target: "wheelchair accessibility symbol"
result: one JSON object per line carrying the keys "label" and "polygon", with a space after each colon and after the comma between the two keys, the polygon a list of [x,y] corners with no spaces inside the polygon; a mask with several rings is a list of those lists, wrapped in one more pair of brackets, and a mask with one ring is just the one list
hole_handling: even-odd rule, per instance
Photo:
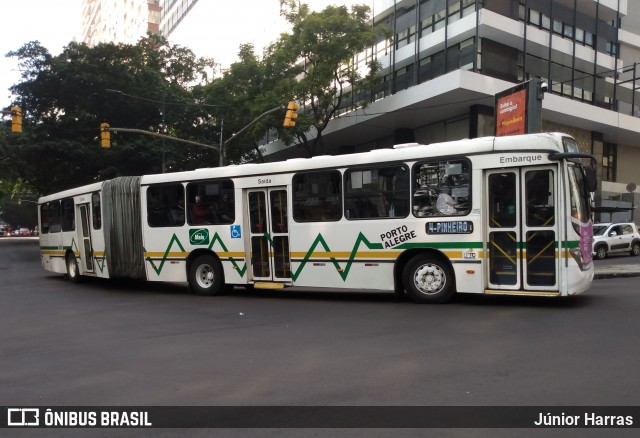
{"label": "wheelchair accessibility symbol", "polygon": [[230,230],[231,238],[232,238],[236,239],[241,238],[241,226],[239,225],[232,225],[231,227],[230,225]]}

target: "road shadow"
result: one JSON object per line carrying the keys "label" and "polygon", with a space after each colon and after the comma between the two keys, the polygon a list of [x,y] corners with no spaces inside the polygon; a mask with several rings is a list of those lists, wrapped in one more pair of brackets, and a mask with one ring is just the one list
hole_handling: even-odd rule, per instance
{"label": "road shadow", "polygon": [[521,296],[513,295],[496,295],[474,294],[457,294],[452,302],[453,303],[466,306],[491,306],[495,307],[499,306],[522,307],[557,308],[565,309],[589,307],[596,304],[600,297],[584,294],[566,297]]}
{"label": "road shadow", "polygon": [[[232,297],[240,299],[328,301],[351,302],[365,302],[417,306],[407,296],[401,297],[392,292],[369,290],[352,291],[345,289],[323,289],[303,287],[294,287],[282,289],[255,289],[251,287],[235,286],[231,291],[215,296],[201,296],[193,294],[186,283],[151,282],[142,280],[124,279],[107,279],[92,277],[83,277],[81,285],[97,292],[161,295],[183,295],[197,297],[204,299],[215,299],[219,297]],[[604,297],[585,294],[568,297],[548,297],[501,295],[467,294],[456,294],[452,300],[438,306],[485,306],[498,307],[502,306],[517,307],[533,307],[567,309],[587,307],[595,305]],[[70,287],[75,286],[63,275],[48,275],[49,279],[61,285],[66,282]]]}

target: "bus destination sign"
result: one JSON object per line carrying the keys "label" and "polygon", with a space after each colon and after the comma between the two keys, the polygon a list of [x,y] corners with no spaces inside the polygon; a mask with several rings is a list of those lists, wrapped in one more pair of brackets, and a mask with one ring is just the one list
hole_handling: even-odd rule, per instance
{"label": "bus destination sign", "polygon": [[473,232],[473,221],[439,221],[437,222],[430,222],[426,223],[426,233],[431,235],[450,234],[469,234]]}

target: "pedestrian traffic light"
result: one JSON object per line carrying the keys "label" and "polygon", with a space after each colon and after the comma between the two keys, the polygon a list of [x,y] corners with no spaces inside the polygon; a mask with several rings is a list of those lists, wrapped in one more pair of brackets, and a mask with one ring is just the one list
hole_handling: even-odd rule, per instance
{"label": "pedestrian traffic light", "polygon": [[111,145],[110,140],[109,124],[107,123],[102,123],[100,126],[101,148],[110,148]]}
{"label": "pedestrian traffic light", "polygon": [[11,114],[12,120],[11,127],[11,131],[15,133],[21,133],[22,131],[22,112],[20,107],[16,106],[12,106],[11,109]]}
{"label": "pedestrian traffic light", "polygon": [[291,100],[288,104],[287,110],[283,124],[283,128],[287,128],[294,127],[296,124],[294,120],[298,118],[298,114],[294,111],[296,111],[300,108],[298,104]]}

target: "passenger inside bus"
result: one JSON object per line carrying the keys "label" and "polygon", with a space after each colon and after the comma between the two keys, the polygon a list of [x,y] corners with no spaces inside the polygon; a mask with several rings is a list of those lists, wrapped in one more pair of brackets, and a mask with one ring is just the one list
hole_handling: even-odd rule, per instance
{"label": "passenger inside bus", "polygon": [[222,202],[215,207],[215,214],[217,218],[216,222],[229,223],[233,223],[235,215],[233,209],[233,205],[231,202],[231,196],[225,193],[222,198]]}
{"label": "passenger inside bus", "polygon": [[192,220],[194,224],[199,225],[206,224],[210,224],[213,218],[213,209],[209,206],[205,206],[200,195],[196,195],[193,203],[191,209]]}

